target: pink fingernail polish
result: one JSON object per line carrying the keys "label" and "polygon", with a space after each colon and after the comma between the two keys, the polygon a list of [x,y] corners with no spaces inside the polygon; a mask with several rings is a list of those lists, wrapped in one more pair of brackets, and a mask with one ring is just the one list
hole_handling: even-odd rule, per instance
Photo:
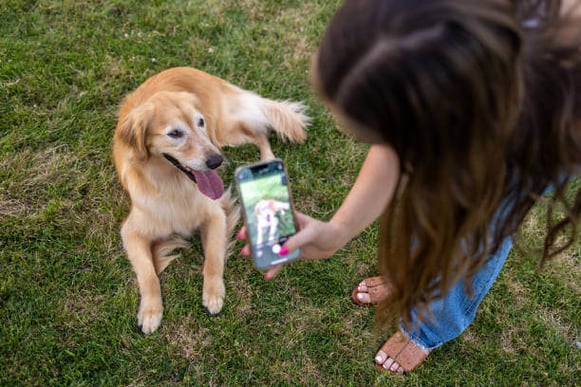
{"label": "pink fingernail polish", "polygon": [[242,231],[240,231],[236,234],[236,238],[240,240],[241,238],[242,240]]}
{"label": "pink fingernail polish", "polygon": [[279,253],[279,255],[282,255],[283,256],[288,254],[288,250],[286,246],[285,246],[283,247],[282,247]]}

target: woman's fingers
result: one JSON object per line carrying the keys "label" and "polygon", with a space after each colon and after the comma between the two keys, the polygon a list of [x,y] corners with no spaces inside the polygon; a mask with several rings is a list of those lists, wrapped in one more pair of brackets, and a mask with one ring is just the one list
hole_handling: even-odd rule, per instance
{"label": "woman's fingers", "polygon": [[285,265],[276,265],[278,266],[274,266],[267,271],[264,275],[264,279],[266,280],[270,280],[276,277],[277,274],[281,271],[284,266]]}
{"label": "woman's fingers", "polygon": [[[235,237],[239,240],[246,240],[247,238],[247,230],[246,226],[243,226],[238,232]],[[240,251],[241,256],[246,256],[250,255],[250,248],[249,244],[246,244]]]}
{"label": "woman's fingers", "polygon": [[236,236],[237,239],[239,240],[243,240],[247,239],[247,230],[246,226],[243,226],[239,231]]}

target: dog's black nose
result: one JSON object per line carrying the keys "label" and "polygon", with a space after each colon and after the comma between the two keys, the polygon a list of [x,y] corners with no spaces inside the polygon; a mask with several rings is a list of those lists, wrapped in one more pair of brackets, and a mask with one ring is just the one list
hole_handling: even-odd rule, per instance
{"label": "dog's black nose", "polygon": [[206,163],[207,167],[211,169],[215,169],[221,165],[223,161],[223,157],[221,155],[217,154],[213,154],[207,159]]}

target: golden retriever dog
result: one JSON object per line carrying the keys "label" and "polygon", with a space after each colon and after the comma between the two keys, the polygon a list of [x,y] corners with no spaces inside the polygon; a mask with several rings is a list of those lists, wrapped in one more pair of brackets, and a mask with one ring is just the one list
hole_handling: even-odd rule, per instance
{"label": "golden retriever dog", "polygon": [[302,103],[270,100],[235,86],[222,79],[193,68],[179,67],[164,71],[150,78],[124,99],[120,106],[113,144],[113,156],[118,175],[131,200],[131,209],[121,228],[123,244],[136,276],[140,294],[140,304],[137,315],[137,322],[145,334],[155,331],[161,323],[163,308],[159,275],[175,256],[168,256],[173,249],[187,247],[186,239],[199,229],[204,253],[202,303],[212,315],[221,311],[225,295],[223,274],[231,234],[239,218],[239,210],[215,169],[223,163],[222,147],[253,143],[257,145],[263,160],[274,158],[268,138],[269,132],[273,129],[281,138],[296,142],[304,142],[307,120]]}

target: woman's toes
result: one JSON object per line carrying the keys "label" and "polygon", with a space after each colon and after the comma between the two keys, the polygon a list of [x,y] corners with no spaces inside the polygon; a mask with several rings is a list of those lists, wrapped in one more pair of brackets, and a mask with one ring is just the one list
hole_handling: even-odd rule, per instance
{"label": "woman's toes", "polygon": [[371,301],[368,293],[364,293],[361,292],[357,293],[357,298],[360,302],[365,303],[370,303],[370,301]]}
{"label": "woman's toes", "polygon": [[387,370],[391,370],[391,366],[392,367],[394,363],[395,364],[397,365],[398,364],[394,362],[393,359],[389,358],[387,358],[387,359],[383,364],[383,368]]}
{"label": "woman's toes", "polygon": [[370,303],[371,300],[369,295],[367,286],[365,285],[365,281],[363,281],[358,285],[357,290],[357,298],[360,302],[365,303]]}

